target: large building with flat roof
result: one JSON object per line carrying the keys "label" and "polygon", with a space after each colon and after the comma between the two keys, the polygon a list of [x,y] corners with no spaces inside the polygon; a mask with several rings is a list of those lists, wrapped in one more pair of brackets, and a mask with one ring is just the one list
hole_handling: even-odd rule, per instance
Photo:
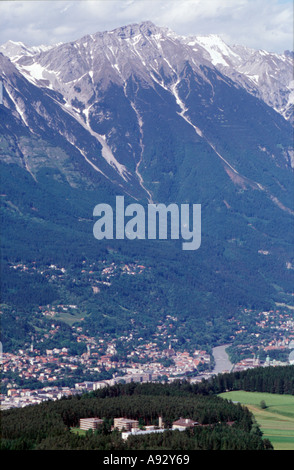
{"label": "large building with flat roof", "polygon": [[113,428],[116,429],[118,429],[120,431],[124,430],[126,431],[130,431],[133,429],[138,429],[139,425],[139,423],[137,420],[133,420],[125,418],[114,418],[114,424]]}
{"label": "large building with flat roof", "polygon": [[95,417],[91,418],[84,418],[80,419],[80,429],[86,430],[93,429],[91,430],[96,430],[103,422],[103,420],[99,418]]}

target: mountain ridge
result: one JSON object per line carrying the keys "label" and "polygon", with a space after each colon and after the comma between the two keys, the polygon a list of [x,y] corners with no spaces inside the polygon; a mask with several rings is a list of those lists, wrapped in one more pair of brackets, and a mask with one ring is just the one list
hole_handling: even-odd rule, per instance
{"label": "mountain ridge", "polygon": [[[136,23],[112,30],[87,35],[76,41],[49,46],[28,47],[21,43],[11,42],[12,48],[9,44],[9,41],[0,47],[0,51],[10,57],[20,67],[20,71],[28,76],[34,76],[33,70],[26,70],[26,59],[32,58],[50,50],[66,46],[66,44],[83,46],[90,41],[102,41],[107,48],[115,36],[121,42],[126,41],[130,43],[140,41],[140,36],[146,40],[156,38],[158,49],[163,36],[187,46],[191,50],[195,52],[200,51],[201,58],[216,67],[226,75],[242,86],[249,92],[259,97],[293,123],[293,95],[294,91],[293,70],[293,62],[291,54],[288,50],[281,54],[272,53],[262,50],[256,50],[238,45],[228,46],[219,36],[212,34],[204,36],[180,36],[168,28],[155,26],[151,21]],[[36,77],[43,72],[40,67],[39,70],[35,70]],[[141,55],[136,51],[137,56]],[[199,59],[199,54],[195,55]]]}
{"label": "mountain ridge", "polygon": [[[151,190],[147,188],[140,170],[143,158],[143,116],[136,101],[139,83],[153,91],[164,100],[168,99],[166,92],[170,94],[178,108],[176,112],[216,154],[224,163],[229,175],[233,172],[236,181],[245,180],[231,162],[217,150],[215,145],[192,120],[184,96],[180,96],[180,89],[189,78],[181,78],[190,67],[195,81],[213,89],[213,85],[208,77],[207,70],[232,89],[240,86],[240,81],[232,81],[223,64],[221,73],[208,59],[209,51],[203,49],[198,40],[196,52],[191,45],[191,38],[186,41],[166,28],[159,28],[149,21],[116,29],[111,32],[85,36],[77,41],[50,47],[45,50],[40,50],[11,59],[18,71],[24,78],[44,92],[49,97],[66,113],[76,120],[76,124],[82,132],[87,131],[104,159],[108,164],[106,172],[101,159],[93,158],[68,130],[63,136],[94,170],[112,181],[114,169],[119,176],[119,184],[125,188],[132,179],[136,194],[144,194],[152,201]],[[129,131],[125,128],[125,136],[115,136],[117,129],[108,125],[110,112],[120,113],[120,110],[103,110],[99,103],[110,87],[116,86],[121,89],[120,94],[121,107],[129,116],[136,129],[133,141],[125,137]],[[26,110],[20,100],[19,104],[15,103],[16,109],[24,124],[29,127],[25,117]],[[285,155],[293,165],[293,151],[288,147]],[[121,148],[124,139],[123,159],[117,152],[118,144]],[[230,47],[224,46],[226,57],[230,54]],[[225,44],[218,38],[217,49]],[[209,105],[213,103],[214,90],[209,99]],[[40,106],[37,102],[38,114],[45,106]],[[210,45],[210,51],[217,46]],[[207,36],[211,39],[215,40],[215,36]],[[66,62],[70,63],[71,67],[66,67]],[[39,132],[30,128],[33,133]],[[123,119],[119,119],[122,127]],[[11,99],[13,91],[9,92]],[[110,100],[108,96],[107,107]]]}

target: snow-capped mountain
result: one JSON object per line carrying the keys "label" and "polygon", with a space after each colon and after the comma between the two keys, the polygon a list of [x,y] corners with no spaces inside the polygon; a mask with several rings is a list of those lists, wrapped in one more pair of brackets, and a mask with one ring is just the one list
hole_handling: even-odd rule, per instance
{"label": "snow-capped mountain", "polygon": [[248,91],[261,99],[291,122],[293,123],[294,87],[293,64],[293,53],[286,51],[282,54],[271,53],[264,50],[255,50],[240,45],[229,46],[219,37],[215,35],[186,38],[186,43],[195,49],[200,46],[204,48],[206,52],[205,57],[223,73],[242,86]]}
{"label": "snow-capped mountain", "polygon": [[58,45],[52,46],[47,46],[43,45],[37,46],[33,46],[29,47],[21,42],[17,42],[10,40],[0,46],[0,52],[2,53],[14,61],[15,61],[24,56],[32,56],[39,53],[46,51]]}
{"label": "snow-capped mountain", "polygon": [[[131,72],[132,64],[136,63],[136,71],[141,65],[141,74],[147,82],[157,74],[159,66],[172,68],[170,55],[176,54],[178,61],[189,60],[191,64],[207,63],[214,66],[248,91],[258,97],[281,114],[293,124],[294,87],[293,64],[293,53],[287,51],[283,54],[270,53],[264,50],[255,50],[239,45],[228,46],[218,35],[187,37],[179,36],[167,28],[158,28],[149,22],[145,22],[140,25],[132,25],[117,29],[113,31],[86,36],[79,40],[69,44],[58,44],[51,46],[42,46],[29,47],[19,42],[9,41],[0,47],[0,52],[9,57],[29,79],[38,80],[49,80],[48,86],[59,87],[65,92],[64,86],[60,84],[71,82],[72,86],[75,80],[79,81],[87,74],[93,79],[92,75],[99,62],[102,68],[106,63],[105,72],[108,72],[109,80],[114,78],[108,67],[115,68],[115,80],[126,80]],[[70,81],[64,73],[64,64],[52,65],[56,53],[62,54],[66,51],[72,55],[71,48],[76,48],[84,59],[77,61],[78,67]],[[51,54],[42,54],[52,50]],[[126,60],[131,54],[131,61]],[[69,91],[69,98],[73,92]]]}
{"label": "snow-capped mountain", "polygon": [[[158,172],[169,173],[177,165],[176,142],[185,133],[188,139],[201,144],[203,154],[212,153],[232,180],[240,185],[263,188],[256,163],[266,157],[278,166],[291,167],[294,161],[288,122],[285,118],[290,109],[290,54],[281,56],[239,47],[229,47],[217,36],[182,38],[166,28],[161,28],[148,21],[101,33],[85,36],[79,40],[50,47],[28,48],[20,43],[9,42],[2,46],[2,62],[4,93],[4,110],[10,110],[18,126],[24,127],[34,140],[39,135],[61,146],[63,153],[69,145],[71,155],[77,154],[75,165],[84,164],[95,175],[116,183],[137,197],[147,196],[149,201],[158,196]],[[27,156],[25,167],[34,174],[38,167],[39,160],[31,156],[27,148],[27,140],[16,137],[19,152]],[[173,145],[160,144],[163,136]],[[278,67],[284,77],[276,78]],[[248,161],[247,154],[257,155]]]}

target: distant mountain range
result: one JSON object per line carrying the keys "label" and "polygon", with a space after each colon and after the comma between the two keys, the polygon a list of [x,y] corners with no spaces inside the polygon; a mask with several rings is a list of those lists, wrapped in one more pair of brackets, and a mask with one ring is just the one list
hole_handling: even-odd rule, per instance
{"label": "distant mountain range", "polygon": [[[92,226],[92,212],[95,203],[106,202],[118,194],[144,202],[202,203],[202,226],[203,238],[201,249],[183,262],[187,268],[186,286],[196,286],[194,277],[207,272],[198,286],[202,304],[232,308],[254,302],[290,301],[293,278],[293,170],[294,166],[293,133],[293,52],[278,54],[254,50],[241,46],[228,46],[217,36],[180,37],[170,30],[145,22],[85,36],[77,41],[51,46],[30,47],[10,41],[0,47],[1,78],[3,85],[3,103],[0,107],[0,153],[5,173],[2,190],[4,202],[4,220],[9,228],[9,236],[4,237],[4,254],[8,260],[16,256],[15,246],[25,246],[32,258],[43,250],[41,238],[30,245],[28,233],[41,234],[47,222],[53,234],[45,247],[54,246],[54,229],[63,234],[65,219],[72,228],[72,236],[88,234],[84,244],[93,243]],[[162,245],[159,262],[169,265],[169,256]],[[52,215],[58,212],[63,215],[55,227]],[[85,231],[80,232],[80,220],[87,221]],[[54,253],[65,252],[61,243]],[[170,286],[177,291],[177,280]]]}
{"label": "distant mountain range", "polygon": [[[53,46],[27,47],[21,43],[8,42],[0,47],[3,76],[5,108],[10,110],[15,121],[14,127],[30,133],[32,138],[38,135],[52,142],[53,135],[63,142],[60,146],[71,148],[81,163],[89,165],[91,170],[122,186],[133,195],[156,194],[158,170],[153,175],[148,160],[149,146],[146,138],[151,124],[168,114],[169,119],[156,124],[159,134],[163,135],[159,127],[170,122],[168,131],[172,133],[180,126],[197,141],[221,160],[226,171],[241,178],[246,178],[249,168],[238,170],[234,154],[228,159],[220,140],[226,141],[228,129],[235,133],[243,133],[244,142],[238,139],[231,151],[238,153],[251,145],[247,137],[254,125],[256,137],[254,148],[261,158],[274,152],[266,145],[265,135],[272,136],[269,126],[274,125],[273,133],[280,130],[289,134],[287,124],[263,104],[265,103],[291,123],[293,119],[293,55],[286,53],[282,55],[252,50],[239,46],[229,47],[215,35],[190,38],[183,38],[164,28],[146,22],[117,29],[113,31],[86,36],[74,42]],[[41,162],[29,156],[23,142],[17,144],[22,155],[22,164],[34,174]],[[293,166],[293,154],[288,140],[282,150],[274,153],[274,158],[286,166]],[[269,123],[260,122],[259,115],[266,115]],[[159,160],[165,160],[165,147]],[[246,109],[239,111],[246,100]],[[49,156],[50,166],[56,164]],[[244,124],[244,111],[247,115]]]}

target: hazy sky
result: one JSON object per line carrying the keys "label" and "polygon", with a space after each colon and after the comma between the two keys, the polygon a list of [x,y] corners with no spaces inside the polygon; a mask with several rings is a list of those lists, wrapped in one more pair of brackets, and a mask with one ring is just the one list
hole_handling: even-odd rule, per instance
{"label": "hazy sky", "polygon": [[159,26],[167,26],[180,35],[190,35],[218,34],[229,44],[241,44],[257,49],[264,49],[275,52],[282,52],[287,49],[293,50],[293,0],[89,0],[74,0],[68,1],[58,0],[44,1],[40,0],[12,1],[0,1],[0,45],[8,40],[21,41],[28,45],[51,44],[75,40],[85,35],[101,31],[111,30],[117,27],[133,23],[149,20]]}

